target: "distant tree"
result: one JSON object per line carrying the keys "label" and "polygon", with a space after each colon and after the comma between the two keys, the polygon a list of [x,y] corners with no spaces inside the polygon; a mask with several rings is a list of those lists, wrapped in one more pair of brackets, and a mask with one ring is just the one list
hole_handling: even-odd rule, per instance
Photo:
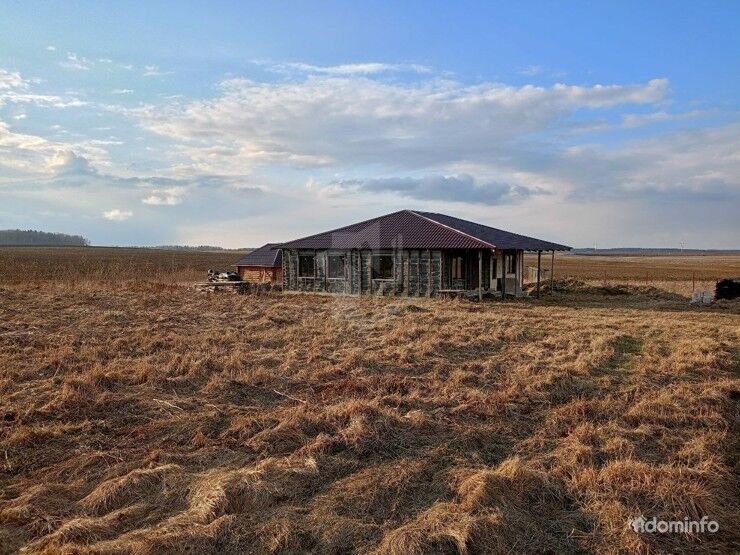
{"label": "distant tree", "polygon": [[61,233],[45,232],[33,230],[0,230],[0,246],[89,246],[89,241],[81,235],[72,235]]}

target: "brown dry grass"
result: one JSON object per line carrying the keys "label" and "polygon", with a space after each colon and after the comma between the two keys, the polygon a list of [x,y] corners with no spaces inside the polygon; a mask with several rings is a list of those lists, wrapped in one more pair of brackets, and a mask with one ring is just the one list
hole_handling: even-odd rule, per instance
{"label": "brown dry grass", "polygon": [[141,281],[184,282],[204,281],[208,268],[235,270],[232,266],[243,254],[235,251],[188,251],[111,247],[0,247],[0,283],[24,283],[30,281]]}
{"label": "brown dry grass", "polygon": [[[695,310],[679,297],[648,288],[613,295],[595,288],[568,289],[544,300],[471,304],[463,302],[289,295],[255,296],[197,294],[182,286],[126,282],[103,285],[86,281],[2,286],[0,296],[0,551],[38,553],[304,553],[426,553],[621,552],[730,553],[736,548],[739,491],[736,460],[740,315],[735,305]],[[670,520],[708,516],[720,522],[720,533],[695,536],[637,534],[626,528],[627,519],[642,514]]]}
{"label": "brown dry grass", "polygon": [[[604,281],[616,283],[629,283],[654,285],[658,282],[669,282],[682,281],[691,283],[692,279],[713,284],[716,280],[725,277],[740,276],[740,254],[672,255],[648,256],[602,256],[580,255],[557,253],[555,260],[555,278],[573,278],[586,281]],[[537,267],[537,255],[527,254],[525,258],[525,266]],[[549,269],[551,264],[549,253],[542,253],[542,267]]]}

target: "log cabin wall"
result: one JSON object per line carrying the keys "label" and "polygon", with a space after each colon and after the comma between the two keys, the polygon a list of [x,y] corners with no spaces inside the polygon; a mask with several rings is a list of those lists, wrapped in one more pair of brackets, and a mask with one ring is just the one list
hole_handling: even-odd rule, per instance
{"label": "log cabin wall", "polygon": [[[385,249],[381,250],[357,249],[340,250],[286,250],[283,254],[283,268],[276,274],[275,279],[282,282],[285,290],[359,295],[391,295],[417,297],[436,296],[440,289],[475,290],[478,286],[478,250],[448,251],[421,249]],[[501,291],[503,274],[506,273],[506,295],[522,295],[523,250],[500,250],[494,251],[482,250],[482,285],[484,290]],[[391,256],[393,260],[393,276],[388,279],[373,279],[372,274],[372,257],[382,255]],[[340,277],[329,277],[329,256],[340,256],[343,262]],[[314,256],[313,270],[306,275],[299,275],[299,256]],[[463,278],[453,279],[453,259],[457,256],[463,256]],[[515,272],[506,272],[506,256],[514,256]],[[494,279],[490,279],[492,266]]]}
{"label": "log cabin wall", "polygon": [[[285,290],[296,291],[376,295],[436,296],[442,284],[442,251],[423,249],[384,249],[380,250],[360,249],[328,250],[287,250],[283,251],[283,286]],[[372,266],[374,256],[390,256],[393,260],[393,273],[388,279],[378,279],[373,277]],[[341,277],[329,277],[329,256],[339,256],[343,260]],[[301,256],[313,257],[313,272],[304,267],[304,275],[299,274]]]}
{"label": "log cabin wall", "polygon": [[259,266],[239,266],[237,269],[240,280],[252,283],[259,283],[282,282],[282,268],[278,268]]}

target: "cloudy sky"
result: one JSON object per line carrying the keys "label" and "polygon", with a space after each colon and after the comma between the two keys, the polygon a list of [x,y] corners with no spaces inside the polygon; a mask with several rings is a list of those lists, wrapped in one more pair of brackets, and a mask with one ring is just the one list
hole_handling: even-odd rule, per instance
{"label": "cloudy sky", "polygon": [[205,244],[242,247],[298,237],[403,208],[437,211],[580,247],[648,246],[740,249],[740,2],[484,2],[480,3],[346,2],[26,2],[4,2],[0,24],[0,228],[28,228],[82,234],[98,245]]}

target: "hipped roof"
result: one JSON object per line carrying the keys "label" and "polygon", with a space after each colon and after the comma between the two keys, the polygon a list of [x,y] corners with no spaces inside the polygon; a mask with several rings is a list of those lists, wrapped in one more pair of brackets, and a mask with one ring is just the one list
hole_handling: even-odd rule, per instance
{"label": "hipped roof", "polygon": [[282,267],[282,252],[277,243],[268,243],[244,256],[236,262],[235,266],[249,266],[272,267]]}
{"label": "hipped roof", "polygon": [[571,247],[505,231],[481,224],[442,214],[408,210],[403,210],[354,224],[281,244],[280,248],[297,249],[517,249],[534,251],[539,250],[570,250]]}

